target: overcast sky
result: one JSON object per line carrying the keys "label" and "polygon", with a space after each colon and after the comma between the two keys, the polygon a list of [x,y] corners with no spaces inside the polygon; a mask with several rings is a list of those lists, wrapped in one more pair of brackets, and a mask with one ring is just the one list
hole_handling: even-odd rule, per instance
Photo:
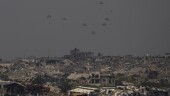
{"label": "overcast sky", "polygon": [[[39,56],[62,56],[65,54],[69,54],[70,50],[74,48],[78,48],[83,51],[92,51],[96,53],[99,52],[103,53],[105,55],[120,55],[131,54],[142,55],[146,53],[155,54],[161,54],[166,52],[170,52],[170,0],[103,0],[103,4],[98,0],[0,0],[0,58],[10,58],[26,56],[32,55]],[[83,26],[84,23],[88,26]],[[67,20],[63,20],[64,17]]]}

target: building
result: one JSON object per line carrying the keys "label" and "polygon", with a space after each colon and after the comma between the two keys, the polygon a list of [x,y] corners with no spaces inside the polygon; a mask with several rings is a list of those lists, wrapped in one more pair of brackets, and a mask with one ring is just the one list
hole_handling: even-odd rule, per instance
{"label": "building", "polygon": [[68,96],[98,96],[98,89],[97,88],[87,87],[78,86],[78,88],[74,88],[76,89],[71,90],[68,92]]}
{"label": "building", "polygon": [[90,80],[90,84],[95,85],[104,86],[108,87],[109,86],[115,86],[115,78],[114,74],[109,74],[105,73],[95,72],[96,73],[92,73],[91,76]]}
{"label": "building", "polygon": [[90,84],[96,85],[100,85],[100,72],[93,72],[92,74],[91,72]]}
{"label": "building", "polygon": [[100,85],[103,86],[115,86],[115,78],[114,74],[101,74],[100,77]]}
{"label": "building", "polygon": [[5,81],[1,82],[3,81],[0,82],[1,88],[1,93],[0,96],[2,95],[3,96],[5,95],[3,94],[7,94],[5,96],[24,96],[26,88],[25,86],[19,83]]}
{"label": "building", "polygon": [[[76,48],[70,51],[70,58],[73,59],[79,60],[83,60],[87,59],[92,58],[94,57],[94,53],[92,52],[82,52],[78,49]],[[68,57],[67,55],[66,57]]]}

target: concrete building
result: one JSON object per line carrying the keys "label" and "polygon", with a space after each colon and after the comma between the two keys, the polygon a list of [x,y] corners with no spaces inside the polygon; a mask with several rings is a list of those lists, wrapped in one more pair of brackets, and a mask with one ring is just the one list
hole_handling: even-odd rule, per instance
{"label": "concrete building", "polygon": [[79,87],[69,91],[68,96],[99,96],[97,94],[97,90],[99,89],[95,88],[87,87],[77,86]]}
{"label": "concrete building", "polygon": [[115,86],[115,78],[114,74],[109,74],[105,73],[95,72],[96,73],[92,73],[91,76],[90,80],[90,84],[94,85],[103,86]]}
{"label": "concrete building", "polygon": [[115,86],[115,78],[114,74],[101,74],[100,77],[100,85],[103,86]]}
{"label": "concrete building", "polygon": [[94,53],[92,52],[82,52],[78,49],[76,48],[70,51],[70,58],[78,60],[84,60],[89,58],[93,58],[94,57]]}

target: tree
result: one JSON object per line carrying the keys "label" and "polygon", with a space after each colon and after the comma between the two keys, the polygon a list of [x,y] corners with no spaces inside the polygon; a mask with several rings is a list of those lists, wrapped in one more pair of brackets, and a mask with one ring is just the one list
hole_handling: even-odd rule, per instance
{"label": "tree", "polygon": [[46,80],[41,76],[37,76],[32,82],[33,84],[37,84],[41,85],[46,83]]}
{"label": "tree", "polygon": [[118,73],[116,76],[117,79],[122,80],[125,78],[125,75],[121,73]]}
{"label": "tree", "polygon": [[147,77],[150,79],[156,79],[159,74],[158,71],[150,71]]}
{"label": "tree", "polygon": [[135,82],[136,81],[135,77],[139,77],[139,76],[135,74],[135,75],[128,76],[127,79],[128,82]]}
{"label": "tree", "polygon": [[0,74],[0,79],[4,80],[5,81],[9,81],[9,78],[7,74]]}
{"label": "tree", "polygon": [[59,87],[61,90],[61,91],[65,93],[73,87],[71,86],[73,85],[69,84],[69,80],[67,79],[62,78],[60,83]]}

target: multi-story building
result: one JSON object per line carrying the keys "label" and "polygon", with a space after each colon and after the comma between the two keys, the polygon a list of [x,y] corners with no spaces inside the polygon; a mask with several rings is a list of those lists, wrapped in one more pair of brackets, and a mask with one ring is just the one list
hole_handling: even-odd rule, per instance
{"label": "multi-story building", "polygon": [[91,76],[90,80],[90,84],[94,85],[105,86],[115,86],[115,78],[114,74],[109,74],[105,73],[95,72],[96,73],[92,73]]}
{"label": "multi-story building", "polygon": [[89,58],[93,58],[94,57],[94,53],[92,52],[82,52],[78,49],[76,48],[70,51],[70,58],[78,60],[84,60]]}

